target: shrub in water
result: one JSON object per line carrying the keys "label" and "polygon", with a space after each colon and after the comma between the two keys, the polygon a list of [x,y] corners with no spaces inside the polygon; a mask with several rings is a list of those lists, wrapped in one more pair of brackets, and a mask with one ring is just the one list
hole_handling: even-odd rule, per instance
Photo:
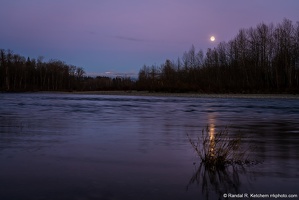
{"label": "shrub in water", "polygon": [[233,137],[229,136],[229,131],[227,127],[217,132],[212,131],[208,126],[202,130],[202,134],[198,136],[195,140],[193,139],[187,134],[190,143],[202,161],[207,167],[211,167],[222,168],[229,164],[236,164],[241,165],[246,164],[250,164],[250,162],[247,158],[247,154],[249,149],[242,145],[242,140],[241,133]]}

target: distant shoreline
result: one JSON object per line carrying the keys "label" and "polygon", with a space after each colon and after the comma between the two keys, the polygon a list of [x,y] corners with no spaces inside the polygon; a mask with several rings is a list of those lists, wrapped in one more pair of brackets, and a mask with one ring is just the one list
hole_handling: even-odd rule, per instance
{"label": "distant shoreline", "polygon": [[[299,99],[299,95],[287,94],[231,94],[225,93],[221,94],[205,93],[175,93],[159,92],[137,91],[77,91],[73,92],[53,92],[56,93],[72,94],[93,95],[104,95],[125,96],[142,96],[163,97],[180,97],[199,98],[288,98]],[[42,92],[45,93],[52,93],[50,92]]]}
{"label": "distant shoreline", "polygon": [[[218,93],[220,94],[212,93],[197,93],[193,92],[187,93],[175,93],[161,92],[157,92],[139,91],[134,90],[130,91],[74,91],[70,92],[62,91],[48,91],[26,92],[7,92],[9,93],[21,93],[26,94],[31,93],[52,94],[64,94],[85,95],[105,95],[110,96],[108,95],[115,96],[132,96],[165,97],[176,97],[197,98],[278,98],[283,99],[281,98],[290,99],[299,99],[299,95],[295,94],[259,94],[261,93],[255,94],[247,94],[235,93],[237,94],[229,93]],[[0,91],[0,95],[2,93],[6,93],[6,92]]]}

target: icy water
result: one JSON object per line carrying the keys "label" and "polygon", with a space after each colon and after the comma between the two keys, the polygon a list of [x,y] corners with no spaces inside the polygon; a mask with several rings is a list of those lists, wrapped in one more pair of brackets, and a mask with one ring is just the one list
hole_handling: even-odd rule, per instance
{"label": "icy water", "polygon": [[[217,199],[227,195],[278,194],[293,195],[294,199],[298,199],[299,191],[299,98],[198,98],[164,97],[114,96],[63,94],[0,94],[0,200],[72,200],[103,199],[141,200],[164,199]],[[247,166],[241,169],[229,169],[221,172],[200,168],[200,161],[197,157],[188,140],[187,133],[192,137],[196,137],[206,125],[219,130],[228,125],[231,135],[241,131],[256,147],[251,153],[254,159],[260,161],[257,165]]]}

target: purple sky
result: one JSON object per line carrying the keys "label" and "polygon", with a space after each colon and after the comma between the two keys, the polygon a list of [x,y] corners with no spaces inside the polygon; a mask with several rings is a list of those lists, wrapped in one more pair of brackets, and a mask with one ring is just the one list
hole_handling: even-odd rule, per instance
{"label": "purple sky", "polygon": [[[103,73],[109,71],[127,73],[137,73],[144,64],[148,65],[164,63],[165,59],[175,60],[179,57],[194,44],[195,48],[205,50],[209,47],[216,46],[218,42],[230,40],[235,36],[240,28],[248,28],[262,22],[268,23],[272,22],[276,24],[282,22],[283,18],[288,18],[294,22],[299,21],[299,0],[293,0],[7,0],[6,0],[1,0],[0,13],[1,22],[0,29],[0,49],[10,49],[19,54],[36,58],[41,55],[45,57],[45,61],[51,58],[58,59],[77,66],[83,67],[88,74],[97,73]],[[209,41],[210,35],[215,35],[216,39],[214,43]]]}

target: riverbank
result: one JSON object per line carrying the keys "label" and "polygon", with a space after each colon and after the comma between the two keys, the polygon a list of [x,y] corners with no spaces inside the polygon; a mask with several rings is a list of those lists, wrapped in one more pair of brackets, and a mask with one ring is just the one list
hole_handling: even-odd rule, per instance
{"label": "riverbank", "polygon": [[[173,93],[161,92],[157,92],[139,91],[133,90],[131,91],[74,91],[70,92],[58,91],[47,91],[27,92],[20,92],[22,93],[38,93],[45,94],[49,93],[62,94],[66,94],[99,95],[105,95],[126,96],[143,96],[164,97],[179,97],[200,98],[276,98],[295,99],[299,99],[299,95],[293,94],[243,94],[225,93],[221,93],[217,94],[213,93],[197,93],[193,92],[187,93]],[[0,94],[3,93],[8,93],[2,91]],[[15,93],[13,92],[8,92],[11,93]]]}
{"label": "riverbank", "polygon": [[75,91],[77,92],[62,92],[64,93],[75,94],[96,95],[107,95],[128,96],[143,96],[164,97],[180,97],[201,98],[289,98],[287,99],[292,98],[299,99],[299,95],[287,94],[213,94],[193,93],[168,93],[158,92],[138,91],[85,91],[81,92]]}

